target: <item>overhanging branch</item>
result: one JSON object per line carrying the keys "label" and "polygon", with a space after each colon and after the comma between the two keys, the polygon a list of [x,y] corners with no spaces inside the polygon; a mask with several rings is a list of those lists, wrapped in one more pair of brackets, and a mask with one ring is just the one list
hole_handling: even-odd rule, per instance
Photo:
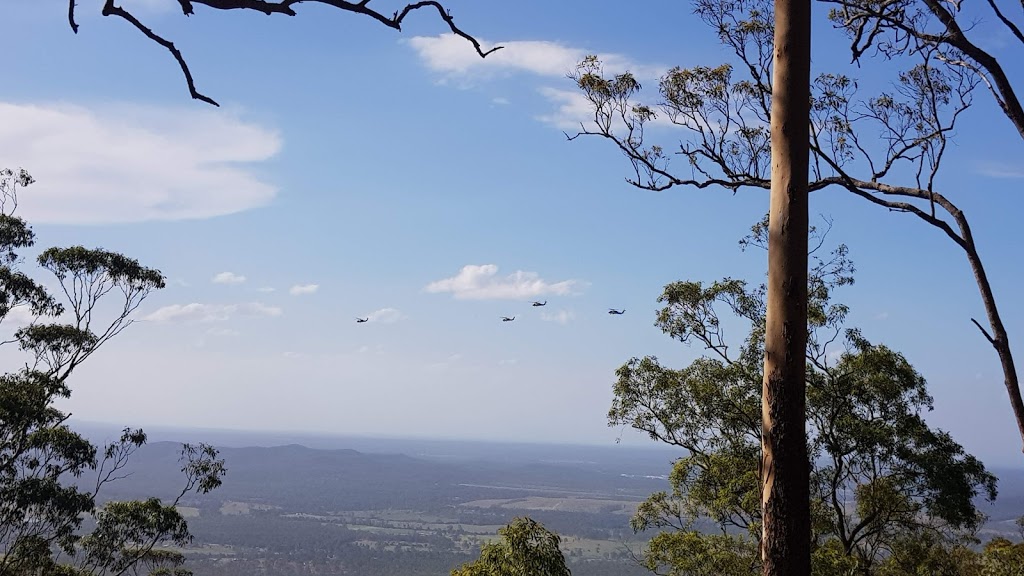
{"label": "overhanging branch", "polygon": [[[371,0],[352,2],[341,0],[282,0],[278,2],[270,2],[263,0],[167,0],[178,2],[184,15],[189,16],[194,14],[193,4],[200,4],[216,10],[248,10],[260,12],[269,15],[278,14],[296,16],[293,6],[302,2],[315,2],[327,5],[343,11],[367,16],[392,29],[401,31],[402,24],[408,15],[420,9],[433,9],[447,26],[451,33],[468,41],[482,59],[503,47],[497,46],[485,50],[477,39],[457,26],[451,13],[437,0],[426,0],[406,5],[389,16],[369,7]],[[125,20],[151,40],[169,51],[179,66],[185,78],[191,97],[215,106],[220,106],[216,101],[198,91],[186,60],[172,42],[156,33],[129,11],[120,6],[115,5],[114,0],[105,0],[102,11],[103,16],[115,16]],[[68,22],[73,32],[77,33],[79,26],[75,20],[76,0],[68,0]]]}
{"label": "overhanging branch", "polygon": [[169,51],[178,63],[185,77],[190,94],[193,98],[219,107],[218,103],[213,99],[198,92],[195,85],[191,72],[180,51],[168,40],[160,36],[143,24],[132,14],[120,7],[114,5],[113,0],[106,0],[102,13],[105,16],[113,15],[124,19],[149,38]]}

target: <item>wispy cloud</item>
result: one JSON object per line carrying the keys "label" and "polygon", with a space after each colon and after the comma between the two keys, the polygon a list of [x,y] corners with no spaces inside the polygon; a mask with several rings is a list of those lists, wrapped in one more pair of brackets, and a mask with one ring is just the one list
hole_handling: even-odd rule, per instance
{"label": "wispy cloud", "polygon": [[217,274],[210,280],[214,283],[219,284],[240,284],[246,282],[246,277],[229,271],[225,271]]}
{"label": "wispy cloud", "polygon": [[304,295],[312,294],[318,291],[320,285],[316,284],[298,284],[292,286],[289,290],[289,294],[293,296]]}
{"label": "wispy cloud", "polygon": [[17,104],[0,102],[0,155],[8,165],[26,167],[37,180],[18,201],[24,218],[39,223],[88,224],[205,218],[234,213],[264,205],[274,198],[277,189],[252,171],[250,165],[276,156],[282,145],[278,134],[261,126],[241,120],[220,110],[213,112],[200,107],[163,108],[122,105],[90,108],[60,104]]}
{"label": "wispy cloud", "polygon": [[388,307],[389,308],[383,308],[370,313],[367,316],[371,322],[376,322],[389,324],[398,322],[404,318],[401,312],[397,309]]}
{"label": "wispy cloud", "polygon": [[454,353],[442,361],[429,364],[424,367],[429,370],[445,370],[461,363],[464,358],[463,353]]}
{"label": "wispy cloud", "polygon": [[[573,133],[580,130],[581,126],[593,127],[595,121],[594,106],[581,91],[548,87],[539,87],[538,92],[553,105],[554,109],[544,114],[536,115],[535,119],[553,126],[566,132]],[[649,127],[669,128],[675,126],[666,114],[657,111],[656,115],[644,124]],[[626,129],[624,124],[620,118],[613,118],[612,129],[621,132]]]}
{"label": "wispy cloud", "polygon": [[206,347],[210,340],[210,338],[228,338],[240,336],[240,332],[234,329],[222,327],[212,327],[205,331],[201,337],[195,342],[195,346],[201,348]]}
{"label": "wispy cloud", "polygon": [[1019,179],[1024,178],[1024,168],[1017,164],[1008,164],[993,162],[982,162],[977,165],[976,171],[981,175],[992,178],[1005,179]]}
{"label": "wispy cloud", "polygon": [[[482,59],[465,40],[450,34],[429,37],[417,36],[408,41],[427,68],[439,74],[444,81],[453,80],[461,87],[471,86],[474,80],[487,80],[499,75],[522,74],[532,75],[545,81],[557,78],[568,84],[566,76],[575,70],[581,60],[596,51],[552,41],[534,40],[499,42],[503,49]],[[554,107],[551,111],[535,116],[537,120],[566,131],[579,129],[581,124],[588,125],[593,123],[593,106],[579,90],[543,86],[537,90]],[[652,84],[667,72],[669,67],[638,62],[620,54],[597,52],[606,76],[630,71],[641,83]],[[671,125],[668,119],[658,116],[649,123],[658,126]],[[505,97],[492,98],[492,104],[509,104]]]}
{"label": "wispy cloud", "polygon": [[593,106],[581,92],[572,90],[559,89],[542,86],[539,90],[540,94],[554,105],[555,109],[548,113],[536,116],[537,120],[567,131],[579,130],[582,125],[592,124],[594,120]]}
{"label": "wispy cloud", "polygon": [[577,280],[567,280],[556,282],[549,282],[540,278],[536,272],[517,271],[505,277],[497,277],[499,266],[492,264],[483,265],[466,265],[455,276],[430,283],[424,288],[429,293],[451,293],[456,299],[479,300],[519,300],[548,295],[568,295],[583,284]]}
{"label": "wispy cloud", "polygon": [[265,286],[264,286],[257,289],[258,292],[266,293],[270,293],[275,291],[275,287]]}
{"label": "wispy cloud", "polygon": [[570,311],[562,309],[556,312],[543,312],[540,317],[544,321],[553,322],[564,325],[570,322],[574,318],[574,314]]}
{"label": "wispy cloud", "polygon": [[204,323],[226,321],[235,316],[253,316],[274,317],[284,314],[281,308],[267,305],[257,302],[236,304],[204,304],[200,303],[176,304],[162,307],[144,317],[143,320],[159,322]]}
{"label": "wispy cloud", "polygon": [[[504,48],[481,59],[469,43],[453,34],[448,33],[437,36],[416,36],[409,39],[408,43],[428,68],[447,77],[463,79],[470,78],[481,78],[500,73],[520,72],[549,77],[566,77],[583,58],[594,51],[550,41],[538,40],[513,40],[494,43],[482,41],[485,46],[500,44]],[[641,79],[657,78],[665,71],[664,67],[641,64],[619,54],[605,53],[598,55],[609,73],[616,73],[628,70]]]}
{"label": "wispy cloud", "polygon": [[37,318],[27,305],[21,305],[11,308],[3,318],[2,323],[5,328],[11,328],[13,330],[32,323]]}

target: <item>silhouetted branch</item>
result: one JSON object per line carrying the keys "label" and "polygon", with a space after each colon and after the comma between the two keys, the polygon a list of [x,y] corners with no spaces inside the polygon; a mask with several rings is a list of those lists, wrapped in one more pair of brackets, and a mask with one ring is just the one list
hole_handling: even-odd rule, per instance
{"label": "silhouetted branch", "polygon": [[175,47],[173,43],[158,35],[142,23],[133,15],[122,8],[115,6],[113,0],[106,0],[102,12],[104,16],[114,15],[122,18],[130,23],[150,39],[167,49],[178,63],[185,77],[190,94],[192,98],[220,107],[217,102],[197,91],[191,72],[180,51]]}
{"label": "silhouetted branch", "polygon": [[982,333],[985,338],[991,343],[989,344],[995,345],[995,341],[985,328],[975,319],[971,318],[972,324],[973,322]]}
{"label": "silhouetted branch", "polygon": [[[194,15],[193,4],[200,4],[218,10],[251,10],[269,15],[276,14],[296,16],[293,6],[302,2],[318,2],[344,11],[367,16],[390,28],[400,31],[403,22],[408,15],[420,9],[434,9],[452,33],[468,41],[482,58],[502,48],[497,46],[484,50],[479,41],[456,25],[450,12],[439,1],[427,0],[406,5],[389,17],[369,7],[370,0],[351,2],[340,0],[282,0],[278,2],[270,2],[263,0],[176,0],[180,5],[184,16]],[[181,53],[172,42],[156,33],[130,12],[122,7],[115,5],[114,0],[106,0],[101,13],[105,16],[116,16],[124,19],[151,40],[168,50],[177,62],[185,77],[191,97],[215,106],[220,106],[217,102],[197,90],[189,67]],[[75,20],[76,0],[68,0],[68,20],[73,32],[77,33],[79,27]]]}
{"label": "silhouetted branch", "polygon": [[73,32],[77,34],[79,27],[75,20],[75,6],[76,8],[75,0],[69,0],[68,14],[68,18],[69,24]]}

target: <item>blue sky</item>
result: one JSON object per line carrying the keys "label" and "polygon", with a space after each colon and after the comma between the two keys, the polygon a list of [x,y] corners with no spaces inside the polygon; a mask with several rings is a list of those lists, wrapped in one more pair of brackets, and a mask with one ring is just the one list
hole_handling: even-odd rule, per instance
{"label": "blue sky", "polygon": [[[736,242],[767,208],[767,194],[683,189],[651,194],[626,185],[627,163],[600,140],[567,141],[561,131],[579,119],[580,101],[565,75],[580,56],[598,52],[613,69],[630,68],[650,87],[668,66],[718,65],[728,57],[684,2],[650,2],[633,14],[595,2],[450,2],[460,27],[506,49],[483,61],[427,14],[410,20],[402,34],[327,7],[300,5],[298,18],[197,10],[185,19],[170,0],[125,0],[151,27],[174,40],[190,62],[200,90],[221,102],[219,110],[189,99],[174,60],[121,21],[99,16],[100,0],[79,1],[80,34],[68,30],[63,1],[47,0],[5,6],[9,27],[0,38],[6,66],[0,109],[0,164],[28,168],[39,180],[21,199],[21,214],[34,223],[41,246],[81,243],[123,251],[166,273],[169,287],[146,301],[134,326],[81,369],[69,407],[77,418],[128,424],[598,443],[645,441],[605,425],[615,368],[634,355],[655,354],[666,364],[681,366],[701,351],[674,343],[652,326],[661,288],[675,279],[762,278],[765,254],[739,251]],[[849,244],[858,269],[857,284],[838,293],[867,337],[901,350],[928,379],[937,403],[930,418],[991,464],[1020,464],[1020,454],[996,356],[968,321],[984,314],[963,256],[936,231],[903,215],[886,213],[837,190],[815,194],[811,210],[834,218],[832,240]],[[1024,341],[1024,310],[1019,299],[1021,235],[1015,232],[1021,208],[1022,144],[986,93],[981,92],[948,157],[941,186],[969,214],[1014,344]],[[888,82],[869,62],[859,71],[849,67],[845,40],[817,20],[815,65],[859,75],[868,82]],[[654,135],[669,143],[679,138],[665,129]],[[627,309],[623,316],[607,316],[609,306]],[[533,298],[550,301],[543,309],[528,306]],[[997,55],[1001,37],[986,36]]]}

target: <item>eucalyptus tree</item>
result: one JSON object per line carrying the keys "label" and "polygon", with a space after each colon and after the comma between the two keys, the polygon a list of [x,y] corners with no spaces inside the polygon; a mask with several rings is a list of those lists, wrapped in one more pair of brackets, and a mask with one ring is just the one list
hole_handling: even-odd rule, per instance
{"label": "eucalyptus tree", "polygon": [[520,517],[498,530],[498,541],[483,544],[479,558],[452,571],[451,576],[570,576],[570,571],[566,565],[564,556],[560,548],[560,537],[529,517]]}
{"label": "eucalyptus tree", "polygon": [[[79,246],[45,249],[36,260],[41,268],[52,275],[57,287],[56,296],[23,270],[20,251],[33,247],[36,238],[30,226],[15,214],[19,190],[34,182],[26,171],[0,170],[0,323],[22,322],[1,345],[18,347],[26,361],[0,377],[0,576],[36,574],[75,576],[147,572],[186,575],[182,555],[167,546],[185,546],[191,539],[186,521],[176,507],[184,498],[219,487],[225,468],[215,449],[205,444],[183,446],[181,454],[182,489],[166,501],[155,497],[138,501],[113,501],[100,505],[101,489],[125,475],[131,456],[147,441],[143,430],[126,428],[118,439],[99,448],[67,425],[70,415],[54,405],[72,394],[68,381],[76,369],[106,343],[133,323],[132,315],[149,294],[165,286],[164,275],[122,254]],[[85,519],[91,518],[92,531],[83,531]]]}
{"label": "eucalyptus tree", "polygon": [[[936,229],[964,254],[979,292],[988,324],[971,319],[999,357],[1011,409],[1024,442],[1024,404],[1010,344],[969,220],[953,197],[967,192],[948,189],[941,177],[953,133],[973,104],[977,88],[988,89],[1012,125],[1024,136],[1024,117],[1011,81],[996,58],[969,40],[979,32],[961,24],[960,3],[941,3],[935,0],[820,0],[835,5],[830,19],[848,33],[855,58],[868,53],[896,60],[902,68],[887,89],[871,93],[846,73],[819,71],[812,77],[809,117],[810,193],[830,188],[842,189],[889,212],[908,214]],[[571,76],[590,103],[594,119],[569,138],[591,136],[606,139],[625,156],[632,170],[626,181],[641,189],[660,191],[678,187],[768,190],[771,186],[771,146],[769,129],[773,102],[773,37],[776,25],[770,0],[693,0],[695,14],[710,27],[735,58],[717,65],[670,69],[659,81],[657,101],[645,102],[639,83],[632,74],[606,75],[598,58],[586,57]],[[655,141],[647,129],[656,118],[681,128],[685,136],[680,142]],[[1024,41],[1018,27],[997,8],[996,0],[988,0],[988,6],[1017,41]],[[674,156],[683,160],[679,166],[670,162]]]}
{"label": "eucalyptus tree", "polygon": [[[924,379],[901,353],[868,340],[860,331],[843,325],[849,308],[831,300],[833,290],[853,282],[853,268],[844,245],[823,255],[820,241],[814,242],[808,286],[807,397],[806,427],[809,434],[812,567],[815,574],[881,574],[905,544],[931,539],[945,551],[971,538],[983,519],[974,502],[978,495],[991,502],[996,497],[996,478],[947,433],[930,427],[922,417],[933,405]],[[672,339],[706,348],[704,355],[681,369],[666,367],[654,357],[632,358],[618,369],[608,424],[631,427],[683,451],[670,473],[669,490],[652,495],[640,506],[632,524],[635,530],[657,530],[641,560],[654,572],[676,576],[706,574],[747,575],[762,571],[763,486],[760,481],[761,393],[766,317],[766,287],[728,278],[710,284],[688,280],[667,285],[659,299],[663,304],[656,325]],[[755,227],[745,246],[763,246],[768,234],[766,220]],[[745,329],[746,337],[736,337],[733,331]]]}

